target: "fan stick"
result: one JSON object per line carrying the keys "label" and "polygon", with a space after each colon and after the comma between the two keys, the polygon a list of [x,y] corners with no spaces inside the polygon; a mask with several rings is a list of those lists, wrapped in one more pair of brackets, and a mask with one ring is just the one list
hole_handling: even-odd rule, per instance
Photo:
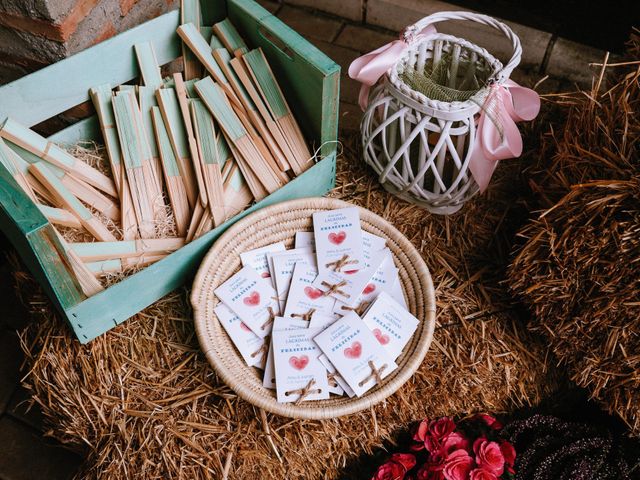
{"label": "fan stick", "polygon": [[[276,170],[283,172],[291,169],[289,163],[283,154],[279,146],[261,119],[260,115],[254,102],[244,87],[234,70],[230,65],[231,57],[229,53],[226,49],[217,49],[213,51],[213,56],[229,80],[230,83],[244,107],[246,113],[246,117],[237,111],[236,112],[241,120],[248,117],[249,121],[246,122],[245,127],[248,131],[253,132],[252,136],[260,142],[258,145],[261,151],[265,150],[269,158],[273,158],[276,163]],[[257,135],[253,129],[253,127],[259,131]],[[286,183],[288,179],[285,174],[284,178]]]}
{"label": "fan stick", "polygon": [[145,42],[134,45],[135,54],[139,65],[143,82],[145,86],[152,88],[153,91],[162,87],[163,81],[155,52],[152,43],[148,42]]}
{"label": "fan stick", "polygon": [[200,100],[193,100],[190,105],[193,122],[194,130],[196,134],[197,144],[199,151],[200,166],[202,173],[208,199],[209,209],[213,218],[213,222],[214,226],[218,226],[226,220],[225,216],[224,201],[223,182],[221,172],[220,161],[217,150],[216,133],[213,118],[208,110]]}
{"label": "fan stick", "polygon": [[115,259],[129,259],[139,257],[145,255],[166,255],[175,251],[185,245],[185,238],[173,237],[175,238],[147,239],[141,239],[129,241],[99,242],[86,242],[70,243],[69,246],[78,256],[83,262],[91,262]]}
{"label": "fan stick", "polygon": [[53,224],[76,229],[82,229],[82,225],[78,218],[66,210],[37,203],[35,204],[48,221]]}
{"label": "fan stick", "polygon": [[[200,0],[182,0],[181,5],[181,24],[186,24],[190,23],[194,25],[198,32],[200,32],[202,21],[201,15]],[[190,80],[196,78],[200,78],[202,75],[202,67],[197,58],[184,42],[182,42],[182,48],[185,80]]]}
{"label": "fan stick", "polygon": [[225,213],[227,218],[231,218],[245,209],[252,201],[253,197],[239,168],[234,160],[230,158],[227,162],[223,171],[225,204]]}
{"label": "fan stick", "polygon": [[155,132],[161,157],[167,190],[172,210],[174,214],[175,222],[178,235],[182,236],[186,236],[190,219],[190,211],[189,204],[183,180],[179,170],[175,155],[171,146],[170,140],[163,121],[159,107],[153,107],[152,114]]}
{"label": "fan stick", "polygon": [[85,264],[87,269],[95,276],[101,276],[106,274],[121,273],[126,269],[138,267],[144,267],[154,263],[165,258],[168,254],[162,254],[160,255],[148,255],[126,259],[124,260],[114,259],[95,262],[89,262]]}
{"label": "fan stick", "polygon": [[106,193],[117,198],[117,192],[114,184],[111,179],[87,164],[77,159],[55,144],[47,140],[30,129],[20,124],[11,118],[7,118],[4,123],[0,128],[0,136],[23,148],[33,154],[46,161],[60,168]]}
{"label": "fan stick", "polygon": [[155,221],[159,216],[158,205],[161,201],[161,192],[158,191],[151,166],[151,153],[145,138],[141,115],[134,96],[131,92],[119,92],[113,99],[114,110],[119,137],[122,148],[123,158],[133,206],[140,232],[143,238],[149,238],[155,236]]}
{"label": "fan stick", "polygon": [[74,196],[71,193],[49,169],[47,166],[41,163],[29,165],[29,170],[51,193],[55,198],[59,204],[69,211],[76,215],[83,227],[93,235],[97,239],[103,241],[116,241],[115,237],[98,219],[94,217],[88,209]]}
{"label": "fan stick", "polygon": [[214,227],[214,223],[210,209],[206,209],[203,214],[199,223],[195,231],[193,236],[193,240],[197,239],[205,233],[209,231]]}
{"label": "fan stick", "polygon": [[171,144],[185,188],[190,208],[193,209],[198,200],[197,182],[195,176],[189,156],[186,131],[182,119],[179,105],[176,93],[173,88],[166,88],[157,90],[156,95],[160,109]]}
{"label": "fan stick", "polygon": [[80,289],[86,297],[90,297],[104,290],[104,288],[87,267],[68,246],[67,242],[63,238],[58,231],[54,229],[55,234],[66,256],[71,270]]}
{"label": "fan stick", "polygon": [[186,238],[186,242],[188,243],[192,241],[200,223],[203,217],[207,211],[207,208],[202,206],[201,202],[197,202],[192,214],[192,217],[189,226]]}
{"label": "fan stick", "polygon": [[228,18],[218,23],[214,24],[213,31],[224,45],[230,54],[236,57],[242,56],[243,54],[248,52],[248,48],[245,42],[229,19]]}
{"label": "fan stick", "polygon": [[181,73],[174,74],[175,90],[186,133],[190,156],[198,187],[200,201],[205,207],[208,201],[204,182],[200,156],[195,136],[194,127],[189,107],[189,101],[187,98],[187,92]]}
{"label": "fan stick", "polygon": [[[268,193],[272,193],[284,184],[265,162],[240,120],[226,100],[222,89],[208,77],[196,83],[195,87],[205,104],[212,114],[218,121],[228,140],[235,148],[246,163],[254,172]],[[254,197],[258,198],[255,192]]]}
{"label": "fan stick", "polygon": [[297,124],[282,92],[261,49],[254,49],[242,57],[256,86],[266,103],[274,119],[279,126],[287,142],[298,156],[294,157],[303,172],[312,165],[312,156],[306,145],[304,138]]}
{"label": "fan stick", "polygon": [[[260,94],[254,85],[246,66],[241,60],[236,58],[231,60],[230,63],[242,85],[252,100],[265,126],[266,131],[274,138],[287,163],[293,171],[296,176],[303,172],[298,163],[295,159],[296,155],[282,133],[280,127],[273,119]],[[249,110],[248,113],[252,119],[257,116],[254,110]],[[254,125],[261,119],[256,118]]]}
{"label": "fan stick", "polygon": [[154,88],[145,86],[139,86],[138,91],[140,109],[142,117],[144,130],[150,149],[152,158],[151,163],[158,191],[162,191],[163,186],[162,177],[162,169],[157,145],[154,134],[153,122],[151,115],[151,109],[157,105]]}
{"label": "fan stick", "polygon": [[119,195],[121,196],[123,189],[120,183],[122,164],[122,156],[116,128],[112,105],[112,90],[109,83],[90,89],[90,95],[97,114],[111,167],[114,182]]}
{"label": "fan stick", "polygon": [[38,203],[34,192],[30,185],[26,176],[16,165],[12,157],[12,151],[7,146],[2,138],[0,138],[0,162],[8,171],[21,188],[34,203]]}
{"label": "fan stick", "polygon": [[241,103],[235,94],[223,72],[217,64],[212,55],[210,46],[194,25],[189,23],[180,26],[177,30],[178,34],[194,53],[209,73],[225,92],[231,102],[239,108],[242,108]]}

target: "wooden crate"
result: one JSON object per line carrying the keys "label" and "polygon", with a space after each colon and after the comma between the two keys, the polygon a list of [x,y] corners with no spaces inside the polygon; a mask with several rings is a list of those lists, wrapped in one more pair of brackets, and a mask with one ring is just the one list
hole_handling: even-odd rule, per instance
{"label": "wooden crate", "polygon": [[[225,229],[251,211],[288,199],[323,195],[335,185],[335,172],[340,68],[337,64],[252,0],[202,0],[203,24],[208,27],[228,16],[250,45],[262,47],[276,74],[306,137],[316,147],[322,145],[322,160],[306,172],[242,213],[167,257],[90,298],[84,296],[73,279],[67,259],[51,225],[17,185],[7,170],[0,165],[0,226],[83,344],[124,321],[189,280],[212,243]],[[179,12],[173,11],[121,34],[91,48],[0,88],[0,121],[8,115],[30,127],[89,100],[89,88],[106,83],[119,85],[140,76],[132,45],[147,41],[152,41],[160,64],[165,64],[181,56],[181,45],[175,29],[179,26]],[[53,135],[50,139],[61,144],[72,144],[82,140],[102,140],[96,116],[79,122]]]}

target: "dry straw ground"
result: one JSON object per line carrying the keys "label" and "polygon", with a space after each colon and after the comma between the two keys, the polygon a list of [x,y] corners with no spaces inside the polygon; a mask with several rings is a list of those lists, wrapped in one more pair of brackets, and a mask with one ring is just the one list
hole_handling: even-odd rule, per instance
{"label": "dry straw ground", "polygon": [[635,435],[640,435],[640,36],[634,35],[630,41],[629,60],[620,65],[603,69],[592,91],[559,98],[567,114],[564,128],[547,136],[538,164],[532,171],[535,186],[545,210],[520,232],[524,244],[518,249],[509,275],[512,290],[529,305],[534,317],[530,324],[531,330],[544,335],[561,363],[568,366],[571,379],[584,388],[609,411],[620,416]]}

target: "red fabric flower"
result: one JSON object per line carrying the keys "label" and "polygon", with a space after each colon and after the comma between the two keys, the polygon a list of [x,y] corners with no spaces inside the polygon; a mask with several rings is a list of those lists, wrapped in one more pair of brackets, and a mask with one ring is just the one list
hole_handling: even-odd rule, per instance
{"label": "red fabric flower", "polygon": [[475,460],[479,467],[482,467],[497,476],[501,476],[504,471],[505,460],[500,447],[496,442],[489,442],[485,437],[480,437],[474,442],[473,449],[475,456]]}
{"label": "red fabric flower", "polygon": [[476,468],[470,472],[469,480],[498,480],[498,477],[493,473],[483,468]]}
{"label": "red fabric flower", "polygon": [[503,424],[493,416],[486,414],[477,414],[476,417],[484,421],[486,425],[490,428],[494,430],[500,430],[503,428]]}
{"label": "red fabric flower", "polygon": [[460,449],[450,454],[447,458],[443,471],[444,476],[446,480],[468,480],[468,475],[475,465],[473,459],[466,450]]}
{"label": "red fabric flower", "polygon": [[453,432],[443,439],[441,447],[439,453],[441,457],[447,457],[451,453],[457,450],[469,450],[469,441],[461,434],[457,432]]}
{"label": "red fabric flower", "polygon": [[402,480],[405,478],[406,472],[415,466],[416,462],[414,455],[398,453],[399,454],[393,454],[389,461],[379,467],[372,480]]}
{"label": "red fabric flower", "polygon": [[414,441],[418,442],[420,443],[412,446],[412,450],[421,450],[425,448],[425,440],[428,435],[428,429],[429,423],[428,419],[424,419],[426,420],[421,421],[413,437]]}
{"label": "red fabric flower", "polygon": [[506,466],[509,473],[515,473],[514,466],[516,457],[516,453],[515,449],[512,444],[506,441],[502,441],[500,445],[500,449],[505,461]]}
{"label": "red fabric flower", "polygon": [[444,439],[455,430],[456,425],[450,417],[443,417],[430,422],[426,419],[420,423],[414,435],[414,440],[421,443],[412,447],[413,450],[421,450],[425,447],[429,453],[433,455],[438,455]]}

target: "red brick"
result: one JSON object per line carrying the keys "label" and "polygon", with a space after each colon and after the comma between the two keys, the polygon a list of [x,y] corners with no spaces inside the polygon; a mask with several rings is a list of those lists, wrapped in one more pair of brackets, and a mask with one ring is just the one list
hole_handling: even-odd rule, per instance
{"label": "red brick", "polygon": [[126,16],[139,0],[120,0],[120,4],[121,14],[122,16]]}
{"label": "red brick", "polygon": [[117,32],[112,22],[109,20],[103,29],[94,39],[90,45],[94,45],[100,43],[109,38],[113,37]]}

